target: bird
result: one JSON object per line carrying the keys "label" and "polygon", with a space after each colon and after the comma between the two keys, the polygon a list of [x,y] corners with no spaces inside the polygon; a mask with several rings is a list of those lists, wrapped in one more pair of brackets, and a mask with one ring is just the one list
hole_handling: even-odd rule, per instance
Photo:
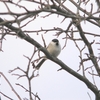
{"label": "bird", "polygon": [[[47,51],[52,55],[50,56],[56,57],[60,54],[61,50],[61,46],[58,39],[53,39],[49,44],[47,47]],[[35,68],[38,70],[40,69],[41,65],[45,62],[47,58],[45,56],[37,65]]]}

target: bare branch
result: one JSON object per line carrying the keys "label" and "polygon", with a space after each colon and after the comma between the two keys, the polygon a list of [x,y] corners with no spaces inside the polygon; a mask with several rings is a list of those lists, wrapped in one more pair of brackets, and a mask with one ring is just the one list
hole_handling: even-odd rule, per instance
{"label": "bare branch", "polygon": [[[96,53],[94,50],[93,46],[100,43],[95,41],[97,40],[93,38],[91,43],[91,39],[87,38],[89,37],[87,36],[99,38],[100,37],[99,33],[94,32],[83,31],[85,30],[82,25],[87,25],[87,22],[89,22],[89,25],[92,24],[97,27],[100,27],[99,6],[98,6],[98,10],[94,11],[94,5],[95,4],[91,3],[91,7],[89,11],[88,10],[83,8],[82,5],[87,6],[90,2],[90,0],[78,0],[78,2],[74,0],[23,0],[18,0],[16,4],[15,1],[11,0],[5,0],[0,2],[4,3],[4,4],[7,10],[7,12],[0,12],[0,26],[1,24],[0,31],[0,50],[2,50],[2,44],[7,35],[12,36],[17,36],[26,41],[34,46],[34,49],[32,54],[31,57],[30,57],[23,55],[28,61],[28,63],[26,67],[26,70],[24,70],[19,67],[9,70],[9,73],[12,73],[12,75],[17,76],[19,80],[19,78],[26,77],[28,82],[29,87],[27,89],[22,85],[18,83],[16,85],[20,86],[23,89],[29,94],[29,99],[32,100],[40,100],[39,96],[38,95],[33,93],[32,91],[32,87],[31,80],[39,75],[36,70],[35,67],[35,63],[37,63],[40,59],[44,57],[43,55],[41,58],[40,52],[43,52],[47,57],[47,58],[56,63],[61,67],[58,71],[64,70],[68,72],[75,77],[86,84],[87,87],[95,94],[96,98],[96,100],[100,100],[100,93],[96,84],[94,77],[98,75],[98,79],[100,75],[100,69],[99,65],[100,61],[100,57],[96,57],[95,54]],[[78,63],[79,68],[78,71],[82,70],[83,75],[80,74],[72,69],[71,70],[72,67],[66,65],[60,60],[56,58],[51,56],[46,49],[46,44],[45,39],[42,34],[41,38],[44,44],[44,48],[37,42],[33,36],[31,39],[31,34],[32,36],[34,32],[36,34],[34,35],[39,35],[42,33],[48,35],[49,32],[54,32],[54,36],[63,38],[61,40],[65,40],[62,49],[66,48],[66,47],[69,42],[68,41],[67,43],[68,39],[73,42],[75,46],[79,53],[79,57],[80,63]],[[59,25],[53,27],[45,28],[45,26],[40,26],[39,28],[35,29],[33,28],[32,30],[25,28],[31,23],[29,22],[34,23],[39,18],[43,19],[51,17],[55,14],[57,19],[64,18],[61,20],[59,20]],[[3,74],[1,71],[0,73],[4,78],[7,82],[12,90],[17,96],[19,100],[21,100],[21,97],[16,92],[9,81]],[[33,10],[28,10],[28,6],[20,4],[24,1],[25,2],[29,2],[35,6],[31,9]],[[13,5],[18,9],[22,8],[24,11],[20,13],[21,12],[14,12],[9,5],[9,4]],[[67,6],[66,5],[67,2],[69,2],[74,6],[77,11],[71,10],[73,9]],[[94,82],[90,82],[86,77],[87,74],[90,74]],[[6,15],[7,16],[13,17],[13,19],[4,18],[2,17]],[[12,100],[11,98],[1,92],[1,94],[7,98]],[[87,63],[90,61],[93,63],[88,66],[84,64]],[[14,72],[18,70],[22,72],[22,75]],[[34,59],[35,55],[38,56],[38,59]],[[97,74],[93,73],[96,68]],[[98,0],[96,0],[97,5],[100,5],[99,4]],[[80,46],[80,42],[82,42],[83,46]],[[89,93],[88,93],[90,100],[91,100],[91,97]],[[70,23],[68,21],[69,19],[72,20]],[[88,73],[85,72],[89,69]],[[55,18],[54,20],[55,22],[52,23],[56,23]],[[47,21],[46,25],[48,25],[49,26]],[[39,22],[36,26],[38,27]],[[24,98],[24,100],[27,99],[28,98]],[[85,21],[84,22],[84,23],[81,22]],[[17,27],[14,26],[18,25],[17,26]],[[22,23],[25,22],[24,24]],[[72,26],[74,25],[75,27]],[[86,51],[85,53],[83,52]],[[91,73],[90,71],[91,68]]]}
{"label": "bare branch", "polygon": [[[0,91],[0,95],[1,94],[5,97],[10,100],[14,100],[13,99],[9,97]],[[0,99],[1,100],[1,97]]]}
{"label": "bare branch", "polygon": [[20,100],[21,100],[21,98],[14,88],[13,87],[9,81],[6,77],[1,71],[0,73],[6,81],[10,87],[11,89],[18,98]]}

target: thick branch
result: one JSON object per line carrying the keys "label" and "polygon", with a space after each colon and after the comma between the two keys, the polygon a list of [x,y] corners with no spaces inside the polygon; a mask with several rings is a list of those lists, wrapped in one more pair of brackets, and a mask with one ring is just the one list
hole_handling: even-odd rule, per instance
{"label": "thick branch", "polygon": [[77,29],[78,27],[79,33],[83,41],[87,46],[90,56],[91,60],[93,63],[99,76],[100,76],[100,69],[95,56],[93,50],[91,46],[91,42],[90,44],[89,42],[84,34],[84,33],[79,23],[77,24],[76,20],[75,22],[74,20],[74,24],[76,24]]}

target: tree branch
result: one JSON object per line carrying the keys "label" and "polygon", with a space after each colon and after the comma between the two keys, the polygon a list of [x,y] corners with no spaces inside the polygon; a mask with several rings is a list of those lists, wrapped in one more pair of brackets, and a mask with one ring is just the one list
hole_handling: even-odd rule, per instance
{"label": "tree branch", "polygon": [[[82,76],[76,72],[66,65],[60,60],[56,58],[51,56],[46,49],[46,48],[43,47],[37,42],[33,39],[27,35],[26,36],[22,30],[15,27],[11,25],[7,24],[5,26],[7,27],[18,34],[19,37],[25,40],[35,46],[47,56],[47,58],[53,61],[62,67],[62,69],[66,70],[68,72],[72,75],[74,76],[85,83],[90,90],[94,92],[95,96],[96,94],[99,99],[100,97],[99,90],[96,88],[95,87],[88,79]],[[84,36],[82,30],[80,30],[80,33],[81,37],[85,40],[84,41],[87,45],[90,52],[90,54],[92,54],[94,56],[93,52],[91,48],[91,46],[87,40]],[[90,58],[93,60],[93,64],[95,62],[94,58]],[[0,17],[0,22],[4,22],[3,21]],[[80,26],[76,26],[79,28],[80,29]]]}

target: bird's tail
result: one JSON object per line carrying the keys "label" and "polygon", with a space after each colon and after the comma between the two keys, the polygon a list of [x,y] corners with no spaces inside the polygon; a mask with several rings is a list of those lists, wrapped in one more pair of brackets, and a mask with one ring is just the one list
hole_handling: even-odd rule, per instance
{"label": "bird's tail", "polygon": [[40,68],[43,63],[44,63],[46,59],[42,59],[35,68],[38,69]]}

